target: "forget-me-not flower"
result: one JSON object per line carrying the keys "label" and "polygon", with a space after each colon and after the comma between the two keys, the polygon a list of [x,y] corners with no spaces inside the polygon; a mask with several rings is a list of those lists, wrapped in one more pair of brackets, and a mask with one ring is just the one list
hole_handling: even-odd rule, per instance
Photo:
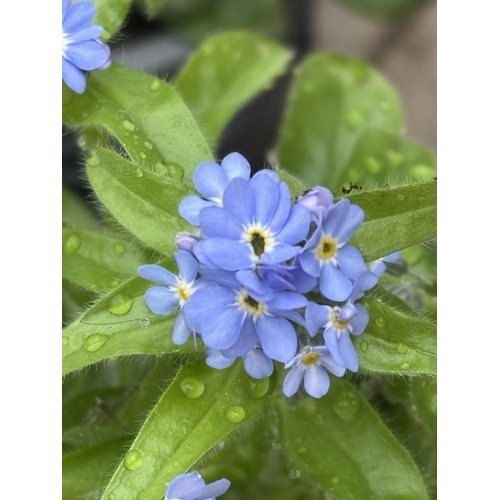
{"label": "forget-me-not flower", "polygon": [[100,26],[91,24],[96,12],[96,7],[91,1],[83,1],[74,3],[70,0],[62,0],[62,77],[66,84],[74,91],[81,94],[86,90],[86,79],[82,70],[104,69],[111,64],[109,47],[98,39],[104,29]]}
{"label": "forget-me-not flower", "polygon": [[181,310],[175,322],[173,333],[173,340],[175,344],[182,344],[186,342],[189,337],[191,328],[186,322],[185,317],[182,310],[197,287],[198,261],[189,253],[179,249],[174,255],[176,261],[179,269],[179,277],[161,266],[155,265],[143,265],[138,268],[138,273],[142,278],[156,282],[163,286],[156,286],[147,290],[145,294],[145,302],[154,314],[167,315],[179,306]]}
{"label": "forget-me-not flower", "polygon": [[398,261],[402,253],[400,250],[389,255],[384,257],[368,263],[369,269],[380,277],[385,271],[387,266],[385,265],[388,263],[392,264]]}
{"label": "forget-me-not flower", "polygon": [[222,495],[227,491],[230,485],[230,481],[224,478],[207,485],[199,473],[195,471],[193,472],[179,475],[172,480],[169,485],[165,496],[165,500],[215,500],[215,497]]}
{"label": "forget-me-not flower", "polygon": [[179,208],[180,215],[194,226],[200,226],[200,212],[203,208],[215,206],[222,206],[223,194],[229,182],[236,177],[240,177],[246,180],[250,178],[251,169],[249,163],[241,154],[235,152],[228,155],[222,160],[221,165],[211,161],[202,162],[196,168],[193,175],[193,182],[197,190],[202,196],[188,196],[181,201]]}
{"label": "forget-me-not flower", "polygon": [[283,388],[284,394],[289,397],[296,393],[303,379],[306,392],[315,398],[319,398],[326,394],[330,386],[330,380],[326,370],[339,377],[343,376],[346,368],[334,360],[326,346],[320,346],[314,347],[306,346],[302,352],[285,364],[285,369],[291,368],[284,381]]}

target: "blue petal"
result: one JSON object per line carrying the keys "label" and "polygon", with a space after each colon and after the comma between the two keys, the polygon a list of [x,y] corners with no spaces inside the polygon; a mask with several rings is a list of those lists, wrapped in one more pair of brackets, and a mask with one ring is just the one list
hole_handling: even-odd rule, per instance
{"label": "blue petal", "polygon": [[179,306],[179,299],[175,293],[164,287],[152,287],[146,291],[144,299],[150,310],[156,314],[163,315],[168,315],[174,309]]}
{"label": "blue petal", "polygon": [[208,257],[217,267],[230,271],[236,271],[242,269],[254,268],[254,264],[252,258],[254,255],[253,249],[249,244],[224,238],[211,238],[198,242],[194,247],[194,252],[196,256],[201,262],[201,258],[198,254],[201,248],[202,253]]}
{"label": "blue petal", "polygon": [[291,277],[292,289],[299,293],[306,293],[314,289],[318,283],[317,277],[312,276],[308,274],[304,271],[300,265],[297,265],[290,273]]}
{"label": "blue petal", "polygon": [[356,351],[348,334],[343,334],[338,341],[339,353],[343,360],[346,367],[355,373],[358,369],[358,356]]}
{"label": "blue petal", "polygon": [[274,365],[271,359],[268,358],[260,348],[253,348],[243,357],[245,370],[252,377],[257,379],[261,379],[269,376],[273,373],[274,369]]}
{"label": "blue petal", "polygon": [[92,2],[86,1],[71,4],[67,9],[62,22],[62,27],[64,32],[70,34],[85,28],[92,22],[96,12],[96,7]]}
{"label": "blue petal", "polygon": [[181,311],[178,316],[174,325],[173,334],[172,338],[175,345],[181,345],[185,343],[188,339],[190,335],[190,332],[186,325],[182,311]]}
{"label": "blue petal", "polygon": [[204,241],[197,241],[193,247],[193,253],[199,262],[199,269],[204,268],[217,268],[216,264],[212,261],[206,253],[204,249]]}
{"label": "blue petal", "polygon": [[333,361],[337,364],[341,366],[346,366],[346,364],[340,353],[338,343],[336,332],[333,329],[329,328],[324,331],[324,340],[327,347],[332,357]]}
{"label": "blue petal", "polygon": [[310,215],[306,208],[300,205],[294,205],[291,210],[289,217],[281,230],[276,237],[277,240],[284,243],[292,244],[297,244],[305,239],[310,229]]}
{"label": "blue petal", "polygon": [[321,268],[319,260],[316,255],[314,251],[309,251],[298,255],[298,258],[300,265],[304,272],[308,274],[313,277],[319,277],[321,272]]}
{"label": "blue petal", "polygon": [[200,266],[199,271],[201,275],[205,280],[213,282],[224,287],[233,289],[237,289],[241,288],[241,284],[236,278],[235,272],[222,270],[220,269],[203,266]]}
{"label": "blue petal", "polygon": [[182,279],[188,283],[194,282],[198,273],[198,261],[189,253],[185,251],[179,250],[174,255],[176,261],[179,269],[179,275]]}
{"label": "blue petal", "polygon": [[215,349],[207,348],[206,353],[207,354],[206,363],[211,367],[217,369],[223,369],[227,368],[233,364],[237,357],[227,357],[223,356],[221,352]]}
{"label": "blue petal", "polygon": [[203,340],[207,346],[216,349],[223,350],[229,348],[237,341],[240,334],[245,317],[245,314],[235,306],[229,305],[222,309],[217,314],[205,319],[201,325],[201,333]]}
{"label": "blue petal", "polygon": [[280,181],[280,179],[278,175],[273,171],[267,168],[263,168],[265,169],[260,170],[254,174],[253,179],[257,178],[261,176],[267,176],[272,179],[275,184],[279,185]]}
{"label": "blue petal", "polygon": [[209,485],[205,486],[199,495],[198,499],[192,499],[195,500],[212,500],[216,497],[222,495],[227,491],[231,484],[229,480],[224,478],[219,480],[209,484]]}
{"label": "blue petal", "polygon": [[285,379],[283,385],[283,391],[286,397],[290,397],[295,394],[298,390],[302,381],[304,374],[304,368],[300,365],[296,365],[290,370]]}
{"label": "blue petal", "polygon": [[316,398],[319,398],[323,396],[327,393],[330,386],[330,380],[328,374],[322,367],[317,364],[313,364],[308,367],[305,373],[304,378],[304,386],[307,393]]}
{"label": "blue petal", "polygon": [[302,294],[298,294],[293,292],[285,291],[275,292],[275,293],[272,299],[267,302],[270,307],[281,310],[298,309],[307,306],[307,299]]}
{"label": "blue petal", "polygon": [[187,500],[193,500],[200,495],[205,486],[205,482],[197,472],[191,472],[193,473],[183,474],[178,476],[172,480],[167,490],[165,499],[168,500],[178,499]]}
{"label": "blue petal", "polygon": [[72,3],[72,0],[62,0],[62,17],[64,18],[66,12],[69,7]]}
{"label": "blue petal", "polygon": [[293,357],[297,349],[297,336],[295,330],[289,321],[283,318],[267,316],[257,318],[255,325],[259,339],[265,354],[272,359],[286,363]]}
{"label": "blue petal", "polygon": [[349,211],[350,205],[350,201],[344,198],[334,205],[333,209],[330,212],[327,217],[323,222],[323,231],[328,234],[335,236],[340,231],[342,226],[350,221],[346,221],[346,217]]}
{"label": "blue petal", "polygon": [[193,182],[197,190],[204,196],[208,198],[216,198],[222,201],[223,192],[227,185],[228,181],[227,175],[221,167],[214,162],[208,161],[199,164],[196,168],[193,175]]}
{"label": "blue petal", "polygon": [[214,207],[214,202],[202,199],[196,196],[189,196],[181,200],[179,207],[179,214],[192,225],[196,226],[200,226],[200,212],[203,208],[210,207]]}
{"label": "blue petal", "polygon": [[157,265],[150,264],[148,265],[144,265],[139,267],[137,271],[138,275],[144,279],[150,280],[162,285],[169,286],[177,286],[178,280],[176,276],[168,270],[162,267]]}
{"label": "blue petal", "polygon": [[306,309],[305,314],[305,318],[308,331],[311,336],[315,335],[319,329],[326,326],[330,319],[331,309],[329,306],[323,305],[319,305],[313,302],[309,302]]}
{"label": "blue petal", "polygon": [[250,178],[251,168],[247,160],[240,154],[235,152],[229,154],[222,160],[221,165],[222,168],[226,174],[228,181],[229,181],[236,177],[241,177],[247,180]]}
{"label": "blue petal", "polygon": [[203,234],[205,238],[218,237],[228,238],[234,240],[240,240],[244,231],[241,223],[226,209],[218,207],[210,207],[201,211],[200,216],[200,221]]}
{"label": "blue petal", "polygon": [[240,334],[237,340],[233,345],[228,348],[223,350],[222,352],[223,356],[232,357],[242,356],[248,353],[258,341],[258,338],[256,333],[254,324],[252,318],[249,316],[245,318],[242,326]]}
{"label": "blue petal", "polygon": [[92,25],[84,29],[73,34],[67,39],[67,43],[73,43],[90,40],[93,40],[99,37],[103,30],[102,26]]}
{"label": "blue petal", "polygon": [[346,217],[345,223],[341,224],[336,234],[336,239],[339,244],[343,244],[349,240],[358,229],[359,229],[363,222],[364,217],[364,213],[361,208],[356,205],[352,205],[349,207],[349,211]]}
{"label": "blue petal", "polygon": [[242,223],[246,225],[249,225],[253,223],[254,215],[254,202],[253,193],[248,180],[238,177],[230,181],[223,195],[223,206]]}
{"label": "blue petal", "polygon": [[279,202],[280,194],[278,185],[274,182],[272,178],[266,175],[262,175],[252,178],[250,184],[254,195],[255,203],[255,220],[264,226],[268,225],[275,212]]}
{"label": "blue petal", "polygon": [[356,280],[354,284],[353,289],[350,296],[350,300],[353,301],[357,300],[363,296],[365,291],[372,288],[378,281],[379,277],[376,273],[369,271],[365,271],[360,274]]}
{"label": "blue petal", "polygon": [[352,282],[331,263],[327,263],[321,268],[321,272],[319,282],[321,293],[326,297],[333,301],[342,302],[348,298],[352,290]]}
{"label": "blue petal", "polygon": [[363,333],[367,326],[369,321],[369,315],[367,311],[359,304],[355,304],[355,306],[357,313],[355,317],[351,320],[350,324],[352,328],[352,334],[357,335]]}
{"label": "blue petal", "polygon": [[266,265],[272,265],[284,263],[289,260],[295,257],[300,251],[300,247],[296,246],[292,246],[287,244],[281,243],[276,243],[270,250],[263,254],[260,258],[260,262]]}
{"label": "blue petal", "polygon": [[342,377],[345,373],[346,367],[335,362],[333,358],[329,352],[322,355],[320,360],[320,364],[326,368],[330,372],[338,377]]}
{"label": "blue petal", "polygon": [[280,194],[279,201],[277,208],[271,221],[269,224],[269,228],[272,233],[279,233],[282,229],[288,218],[290,214],[291,206],[291,195],[288,186],[284,182],[280,182],[279,187]]}
{"label": "blue petal", "polygon": [[300,325],[306,327],[305,322],[301,315],[296,311],[294,310],[281,310],[277,309],[269,308],[269,312],[274,315],[286,318]]}
{"label": "blue petal", "polygon": [[75,64],[78,67],[83,70],[93,70],[97,68],[107,61],[108,57],[107,52],[103,48],[101,44],[94,40],[85,41],[74,43],[67,45],[65,52],[65,57]]}
{"label": "blue petal", "polygon": [[335,257],[339,265],[339,267],[342,273],[353,281],[357,279],[362,273],[367,271],[367,268],[362,256],[358,249],[350,245],[346,245],[343,247],[338,249]]}
{"label": "blue petal", "polygon": [[248,290],[250,294],[254,299],[259,301],[264,302],[270,299],[274,294],[264,282],[256,275],[254,271],[250,270],[241,270],[236,272],[236,277],[239,283],[240,283]]}
{"label": "blue petal", "polygon": [[86,85],[86,79],[84,75],[80,69],[70,61],[62,57],[62,77],[64,81],[70,89],[79,94],[81,94],[85,91]]}

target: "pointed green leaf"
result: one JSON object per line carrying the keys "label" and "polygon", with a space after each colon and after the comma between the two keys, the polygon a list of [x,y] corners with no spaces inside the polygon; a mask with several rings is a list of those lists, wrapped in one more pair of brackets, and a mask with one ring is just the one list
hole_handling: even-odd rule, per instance
{"label": "pointed green leaf", "polygon": [[292,55],[290,51],[272,41],[251,33],[235,32],[217,35],[210,38],[193,54],[176,79],[176,86],[195,115],[205,136],[216,143],[225,127],[238,110],[259,93],[271,87],[273,81],[285,71]]}
{"label": "pointed green leaf", "polygon": [[103,127],[117,138],[134,163],[150,166],[161,172],[170,169],[183,170],[189,183],[195,168],[201,161],[212,160],[210,150],[192,115],[177,92],[166,83],[150,75],[113,63],[108,69],[101,71],[94,71],[90,75],[85,93],[81,95],[69,91],[64,93],[63,106],[63,122],[69,126],[85,128],[91,126]]}
{"label": "pointed green leaf", "polygon": [[[181,346],[174,344],[172,340],[173,325],[179,310],[173,311],[169,316],[159,316],[152,313],[144,302],[144,293],[154,284],[138,277],[131,279],[118,287],[102,298],[81,317],[63,329],[63,375],[106,359],[124,355],[147,354],[160,355],[173,352],[195,352],[192,340]],[[177,273],[171,259],[167,258],[159,263]]]}
{"label": "pointed green leaf", "polygon": [[346,183],[359,183],[364,186],[372,185],[381,187],[386,184],[393,186],[410,181],[429,180],[436,175],[436,156],[426,149],[396,135],[381,130],[367,129],[358,140],[346,167],[341,176],[338,183],[341,187]]}
{"label": "pointed green leaf", "polygon": [[148,262],[140,248],[125,240],[88,230],[63,229],[63,243],[62,272],[63,278],[93,291],[102,291],[115,287],[122,281],[136,275],[138,267]]}
{"label": "pointed green leaf", "polygon": [[367,64],[360,61],[332,54],[318,54],[309,57],[298,68],[290,93],[278,147],[279,160],[282,167],[301,177],[308,186],[324,185],[334,192],[341,187],[340,181],[349,161],[358,138],[368,128],[375,128],[395,133],[401,133],[403,121],[400,101],[395,91],[381,75]]}
{"label": "pointed green leaf", "polygon": [[97,11],[93,23],[101,26],[105,29],[100,37],[105,41],[109,39],[122,27],[131,4],[133,0],[93,0],[93,3],[97,6]]}
{"label": "pointed green leaf", "polygon": [[394,252],[434,238],[437,232],[437,181],[429,181],[401,186],[391,189],[380,189],[348,196],[348,200],[364,209],[364,223],[349,242],[358,248],[367,262],[386,256]]}
{"label": "pointed green leaf", "polygon": [[226,370],[216,370],[207,366],[204,360],[200,360],[197,364],[184,366],[148,417],[134,442],[106,488],[102,500],[111,500],[116,497],[122,500],[145,500],[160,499],[165,493],[167,484],[176,476],[188,470],[217,443],[244,423],[253,419],[267,402],[270,392],[269,379],[257,381],[246,374],[241,359]]}
{"label": "pointed green leaf", "polygon": [[175,237],[180,232],[192,229],[192,226],[178,215],[178,209],[181,199],[195,192],[190,187],[173,179],[141,169],[117,154],[97,147],[87,161],[87,173],[92,187],[99,199],[118,221],[122,225],[150,247],[164,254],[171,254],[176,250]]}
{"label": "pointed green leaf", "polygon": [[317,400],[309,397],[290,405],[284,397],[277,400],[276,405],[280,419],[280,432],[283,452],[294,469],[332,493],[337,500],[428,500],[422,477],[407,451],[400,445],[371,407],[350,383],[341,378],[331,377],[331,386],[327,395]]}
{"label": "pointed green leaf", "polygon": [[413,374],[418,373],[437,374],[437,332],[436,325],[419,317],[403,302],[392,294],[377,286],[371,291],[369,296],[363,298],[361,302],[368,311],[370,316],[369,324],[363,334],[351,337],[358,351],[360,369],[373,372],[392,373],[404,373]]}

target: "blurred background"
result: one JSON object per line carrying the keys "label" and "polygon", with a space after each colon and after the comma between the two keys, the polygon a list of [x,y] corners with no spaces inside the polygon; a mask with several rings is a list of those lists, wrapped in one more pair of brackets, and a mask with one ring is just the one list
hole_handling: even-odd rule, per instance
{"label": "blurred background", "polygon": [[[170,0],[166,1],[136,0],[123,29],[109,42],[115,62],[153,74],[168,80],[175,76],[197,45],[210,36],[225,31],[243,29],[262,34],[294,49],[297,62],[307,54],[322,51],[337,53],[364,60],[380,71],[398,91],[406,114],[407,137],[435,152],[436,148],[436,47],[437,43],[436,28],[437,6],[435,0],[251,0]],[[219,159],[233,151],[238,151],[248,159],[254,171],[262,168],[272,154],[290,79],[289,73],[278,80],[274,88],[261,95],[242,109],[226,129],[215,156]],[[81,166],[82,160],[73,134],[63,128],[63,185],[85,196],[87,192]],[[159,6],[153,13],[150,7],[155,4]]]}

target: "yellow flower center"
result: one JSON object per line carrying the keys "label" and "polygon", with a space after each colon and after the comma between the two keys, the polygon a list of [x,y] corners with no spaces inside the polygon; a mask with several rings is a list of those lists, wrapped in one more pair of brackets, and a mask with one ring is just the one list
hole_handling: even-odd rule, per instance
{"label": "yellow flower center", "polygon": [[349,321],[345,322],[340,321],[338,318],[337,314],[334,312],[331,313],[331,318],[330,318],[332,323],[336,329],[345,329],[349,325]]}
{"label": "yellow flower center", "polygon": [[317,254],[319,258],[323,260],[327,260],[334,256],[336,252],[337,246],[336,242],[332,237],[328,235],[324,235],[321,240],[317,248]]}
{"label": "yellow flower center", "polygon": [[250,226],[246,231],[244,235],[244,240],[252,245],[253,248],[256,255],[260,257],[264,253],[269,250],[273,240],[271,234],[267,230],[260,226]]}
{"label": "yellow flower center", "polygon": [[185,284],[185,283],[181,282],[177,285],[177,292],[180,299],[181,303],[182,304],[188,300],[191,294],[190,288]]}
{"label": "yellow flower center", "polygon": [[320,357],[319,355],[311,352],[311,353],[306,354],[302,359],[301,362],[302,364],[308,366],[316,363]]}
{"label": "yellow flower center", "polygon": [[241,309],[255,316],[260,316],[264,314],[267,308],[265,303],[259,302],[254,299],[246,292],[240,292],[238,296],[238,303]]}

